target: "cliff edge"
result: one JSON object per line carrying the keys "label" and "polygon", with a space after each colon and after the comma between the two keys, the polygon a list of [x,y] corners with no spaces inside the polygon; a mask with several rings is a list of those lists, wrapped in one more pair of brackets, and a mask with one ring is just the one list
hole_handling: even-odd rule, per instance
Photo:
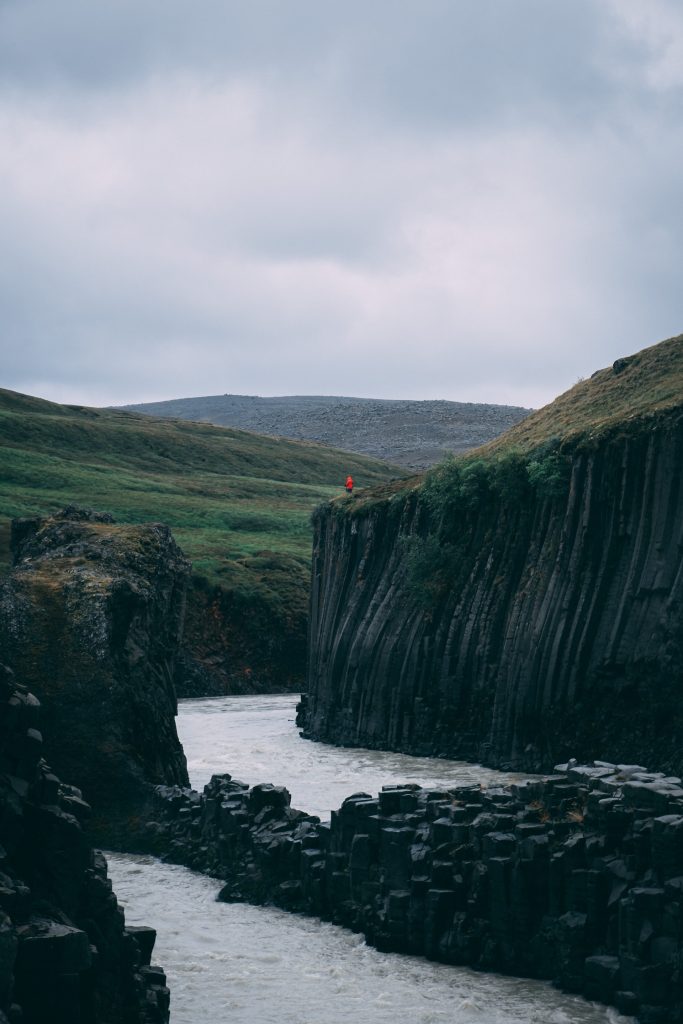
{"label": "cliff edge", "polygon": [[125,928],[123,912],[112,891],[104,857],[89,847],[81,825],[91,813],[78,788],[62,783],[44,760],[39,701],[0,664],[0,1024],[46,1024],[165,1024],[169,1018],[169,994],[162,969],[149,966],[156,935],[152,927]]}
{"label": "cliff edge", "polygon": [[173,684],[174,661],[181,636],[189,566],[166,525],[118,526],[109,515],[71,507],[49,518],[14,520],[12,527],[13,571],[0,584],[0,648],[4,660],[42,702],[46,736],[45,755],[58,773],[81,787],[95,811],[94,826],[109,843],[116,843],[119,827],[129,835],[155,783],[187,783],[186,761],[175,729],[176,700]]}
{"label": "cliff edge", "polygon": [[308,682],[299,720],[308,738],[482,761],[495,766],[542,771],[574,754],[585,761],[597,755],[619,763],[635,760],[668,770],[683,768],[683,484],[683,337],[676,337],[625,359],[593,375],[486,447],[445,463],[425,476],[328,504],[317,512],[315,527]]}

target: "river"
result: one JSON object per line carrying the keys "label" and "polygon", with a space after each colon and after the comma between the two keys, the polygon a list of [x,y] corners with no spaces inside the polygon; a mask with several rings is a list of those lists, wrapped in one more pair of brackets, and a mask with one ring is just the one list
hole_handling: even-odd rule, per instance
{"label": "river", "polygon": [[[108,854],[110,874],[129,924],[150,924],[159,931],[153,959],[166,969],[172,994],[172,1024],[362,1024],[577,1024],[627,1024],[628,1020],[610,1009],[556,991],[544,983],[480,973],[395,954],[381,954],[365,944],[361,937],[333,925],[271,909],[215,902],[221,882],[148,857]],[[324,817],[353,791],[375,792],[385,783],[413,781],[430,786],[478,781],[489,784],[518,777],[455,761],[439,761],[360,749],[331,747],[300,740],[294,725],[294,699],[289,695],[188,700],[180,702],[178,730],[186,752],[192,785],[200,789],[214,772],[228,772],[248,783],[272,781],[289,787],[293,805]]]}

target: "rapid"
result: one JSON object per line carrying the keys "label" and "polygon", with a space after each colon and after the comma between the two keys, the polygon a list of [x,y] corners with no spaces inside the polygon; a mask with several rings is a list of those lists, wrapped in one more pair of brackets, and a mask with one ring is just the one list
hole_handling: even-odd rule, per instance
{"label": "rapid", "polygon": [[[110,875],[129,924],[151,924],[159,932],[153,960],[165,967],[171,990],[171,1024],[341,1024],[352,1019],[367,1024],[597,1024],[624,1024],[629,1020],[612,1010],[557,991],[545,983],[481,973],[396,954],[382,954],[365,944],[362,937],[333,925],[273,909],[215,902],[222,882],[146,856],[108,854]],[[295,697],[287,695],[212,698],[179,702],[178,730],[186,753],[192,786],[201,789],[213,773],[226,772],[249,783],[274,782],[290,789],[293,805],[323,818],[354,791],[377,792],[383,784],[409,781],[432,787],[473,782],[505,782],[521,777],[455,761],[416,758],[388,752],[326,746],[301,740],[294,725]]]}

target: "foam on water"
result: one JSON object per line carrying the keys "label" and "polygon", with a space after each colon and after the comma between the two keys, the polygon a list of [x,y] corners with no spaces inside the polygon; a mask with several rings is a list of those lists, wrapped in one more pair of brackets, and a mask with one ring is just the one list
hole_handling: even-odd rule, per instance
{"label": "foam on water", "polygon": [[396,954],[382,954],[366,945],[361,937],[333,925],[270,908],[215,902],[221,883],[178,866],[163,864],[149,857],[109,853],[110,873],[129,924],[151,923],[159,930],[154,959],[166,969],[172,994],[172,1024],[346,1024],[353,1020],[369,1024],[623,1024],[627,1021],[607,1009],[561,993],[544,983],[479,973]]}
{"label": "foam on water", "polygon": [[[110,872],[130,924],[150,924],[159,930],[154,960],[166,969],[172,993],[172,1024],[348,1024],[349,1020],[372,1024],[624,1024],[625,1020],[613,1011],[558,992],[545,983],[480,973],[395,954],[383,954],[366,945],[361,936],[323,922],[273,909],[215,902],[222,882],[148,857],[109,854]],[[383,784],[410,781],[437,787],[478,782],[490,785],[518,777],[462,762],[416,758],[387,752],[331,747],[300,740],[294,724],[294,696],[257,696],[181,701],[178,725],[194,787],[201,789],[213,773],[227,771],[249,783],[272,782],[288,786],[295,806],[324,817],[354,791],[377,792]]]}
{"label": "foam on water", "polygon": [[528,777],[499,771],[460,761],[413,757],[397,753],[356,748],[342,748],[301,740],[294,723],[297,697],[288,695],[246,696],[182,700],[179,704],[178,731],[188,759],[188,767],[192,785],[200,791],[214,773],[227,772],[249,783],[270,782],[286,786],[291,792],[293,806],[324,818],[351,793],[362,789],[374,795],[384,784],[410,781],[432,787],[477,783],[496,784]]}

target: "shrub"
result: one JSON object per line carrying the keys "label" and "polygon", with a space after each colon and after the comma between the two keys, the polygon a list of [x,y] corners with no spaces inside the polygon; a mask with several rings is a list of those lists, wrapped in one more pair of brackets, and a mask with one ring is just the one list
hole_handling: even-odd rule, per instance
{"label": "shrub", "polygon": [[560,441],[556,438],[552,438],[540,449],[535,452],[533,458],[527,463],[527,471],[529,482],[540,497],[549,498],[559,497],[567,492],[569,484],[571,466],[569,458],[561,453],[559,449]]}
{"label": "shrub", "polygon": [[457,559],[457,551],[454,545],[441,542],[435,535],[431,534],[425,537],[415,536],[404,538],[403,542],[407,587],[409,592],[421,607],[431,608],[449,587]]}

